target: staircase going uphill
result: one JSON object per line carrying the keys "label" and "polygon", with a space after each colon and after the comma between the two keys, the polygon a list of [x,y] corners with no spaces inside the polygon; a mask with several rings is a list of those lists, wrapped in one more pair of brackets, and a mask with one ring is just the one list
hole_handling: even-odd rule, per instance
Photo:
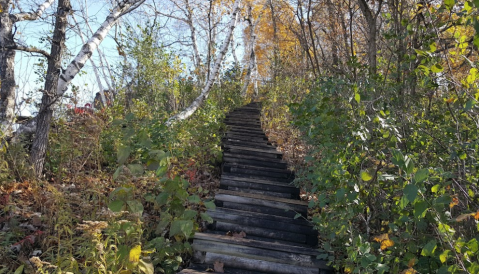
{"label": "staircase going uphill", "polygon": [[195,234],[192,246],[194,251],[193,264],[179,273],[192,274],[218,272],[242,274],[276,273],[289,274],[326,274],[333,273],[330,267],[326,266],[326,261],[315,258],[320,254],[316,248],[318,242],[317,233],[307,220],[307,202],[299,201],[299,190],[291,184],[295,175],[287,169],[287,165],[282,159],[282,153],[277,151],[269,142],[261,127],[260,114],[260,107],[258,103],[252,103],[228,113],[225,122],[229,128],[223,140],[223,167],[219,190],[215,197],[217,208],[207,212],[214,220],[205,232]]}

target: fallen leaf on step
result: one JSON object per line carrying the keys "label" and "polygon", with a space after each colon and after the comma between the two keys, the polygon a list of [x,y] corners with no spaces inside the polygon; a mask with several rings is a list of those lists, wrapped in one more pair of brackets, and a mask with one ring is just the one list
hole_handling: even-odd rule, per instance
{"label": "fallen leaf on step", "polygon": [[215,261],[214,266],[214,271],[220,273],[224,273],[224,268],[223,270],[224,265],[225,264],[219,261]]}
{"label": "fallen leaf on step", "polygon": [[243,231],[239,232],[241,233],[233,233],[233,237],[238,238],[244,238],[246,237],[246,233]]}
{"label": "fallen leaf on step", "polygon": [[233,236],[233,233],[231,231],[227,231],[229,232],[226,232],[226,236],[231,236],[229,237]]}
{"label": "fallen leaf on step", "polygon": [[204,271],[207,272],[215,272],[214,269],[210,268],[208,268]]}

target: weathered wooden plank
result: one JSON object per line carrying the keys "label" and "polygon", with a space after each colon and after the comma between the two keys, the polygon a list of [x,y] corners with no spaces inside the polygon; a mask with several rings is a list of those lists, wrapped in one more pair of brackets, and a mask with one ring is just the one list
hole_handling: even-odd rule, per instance
{"label": "weathered wooden plank", "polygon": [[[182,270],[179,274],[212,274],[217,273],[219,274],[219,272],[211,272],[214,268],[213,264],[197,264],[193,263],[186,269]],[[228,267],[223,270],[226,271],[223,273],[232,274],[267,274],[269,273],[242,269]],[[205,270],[209,269],[209,271]]]}
{"label": "weathered wooden plank", "polygon": [[233,140],[223,140],[222,145],[224,146],[228,145],[239,146],[243,146],[253,148],[263,149],[272,150],[276,150],[276,147],[275,147],[271,145],[258,143],[256,142],[250,142],[241,140],[237,141]]}
{"label": "weathered wooden plank", "polygon": [[252,155],[248,155],[234,154],[226,151],[224,152],[223,153],[224,157],[228,157],[244,159],[250,159],[260,161],[266,161],[274,163],[276,163],[284,165],[284,167],[287,167],[287,164],[281,159],[274,159],[269,157],[265,157]]}
{"label": "weathered wooden plank", "polygon": [[294,172],[285,168],[266,167],[251,165],[242,164],[230,163],[226,163],[225,166],[230,166],[238,168],[254,170],[268,172],[281,173],[287,175],[287,177],[294,177]]}
{"label": "weathered wooden plank", "polygon": [[223,167],[223,172],[233,173],[240,174],[244,174],[248,176],[260,176],[273,178],[286,179],[290,178],[292,179],[294,178],[291,174],[278,172],[270,171],[265,171],[257,169],[252,169],[240,167],[233,165],[228,164],[224,164]]}
{"label": "weathered wooden plank", "polygon": [[220,189],[223,189],[233,191],[243,192],[247,193],[263,195],[276,197],[285,198],[291,198],[293,197],[291,193],[277,192],[269,190],[263,190],[248,188],[243,187],[245,186],[240,186],[238,187],[236,186],[220,185]]}
{"label": "weathered wooden plank", "polygon": [[266,140],[257,138],[257,140],[251,140],[251,138],[237,138],[229,136],[226,136],[222,138],[223,143],[224,142],[239,143],[243,143],[248,145],[265,147],[272,148],[277,148],[270,143]]}
{"label": "weathered wooden plank", "polygon": [[268,142],[269,144],[268,138],[265,136],[261,137],[255,136],[251,136],[240,134],[233,133],[229,132],[225,132],[224,136],[226,137],[224,138],[229,138],[241,140],[252,141],[264,143],[262,142]]}
{"label": "weathered wooden plank", "polygon": [[197,239],[192,245],[195,250],[206,252],[211,252],[228,255],[254,259],[282,263],[286,262],[293,265],[309,267],[322,268],[326,267],[325,262],[314,258],[315,256],[304,254],[297,254],[289,252],[279,251],[254,247],[245,246],[240,244],[236,244],[219,242],[214,242]]}
{"label": "weathered wooden plank", "polygon": [[289,186],[285,184],[277,184],[261,183],[257,183],[242,181],[230,180],[222,178],[220,182],[220,188],[227,188],[231,190],[234,188],[241,188],[247,190],[254,190],[268,192],[281,193],[285,194],[285,197],[293,199],[297,199],[299,196],[299,189]]}
{"label": "weathered wooden plank", "polygon": [[289,242],[305,244],[306,242],[306,235],[284,231],[277,230],[265,228],[261,228],[250,226],[243,224],[232,223],[225,221],[219,220],[214,222],[212,227],[216,230],[228,232],[226,231],[238,231],[236,232],[244,231],[247,235],[256,236],[278,240],[287,241]]}
{"label": "weathered wooden plank", "polygon": [[238,155],[229,156],[225,153],[223,156],[223,160],[225,163],[240,164],[252,166],[263,167],[268,167],[282,169],[288,168],[286,163],[276,162],[269,161],[265,159],[260,160],[254,159],[246,159],[242,157],[235,157]]}
{"label": "weathered wooden plank", "polygon": [[225,208],[223,208],[219,207],[215,209],[218,213],[215,214],[230,214],[238,216],[243,216],[267,220],[271,220],[277,222],[281,222],[289,224],[295,224],[303,226],[310,230],[314,231],[312,224],[308,221],[302,218],[298,218],[296,219],[288,217],[278,216],[272,215],[253,212],[241,210]]}
{"label": "weathered wooden plank", "polygon": [[221,254],[217,254],[212,252],[206,252],[204,259],[204,263],[213,263],[216,261],[228,262],[225,268],[229,267],[228,266],[236,268],[243,268],[249,270],[262,271],[272,273],[285,274],[289,274],[293,273],[298,274],[318,274],[320,269],[309,267],[304,267],[282,263],[264,261],[255,259],[239,257]]}
{"label": "weathered wooden plank", "polygon": [[[269,207],[253,205],[249,204],[232,202],[226,201],[215,200],[215,204],[216,203],[218,207],[222,207],[227,208],[248,211],[253,212],[273,215],[286,217],[293,218],[295,217],[297,212],[291,210],[287,210]],[[306,218],[306,213],[302,211],[302,216]]]}
{"label": "weathered wooden plank", "polygon": [[296,187],[292,184],[293,180],[289,180],[287,181],[283,180],[279,180],[276,178],[270,178],[264,179],[256,178],[252,178],[242,175],[227,173],[223,173],[222,178],[221,176],[222,179],[233,180],[248,182],[259,183],[271,184],[281,186],[285,186]]}
{"label": "weathered wooden plank", "polygon": [[251,148],[243,146],[235,145],[224,145],[225,148],[240,150],[247,151],[263,153],[267,154],[282,155],[282,153],[276,150],[272,149],[267,149]]}
{"label": "weathered wooden plank", "polygon": [[242,215],[237,212],[227,211],[217,210],[219,211],[208,211],[208,214],[216,221],[227,222],[233,224],[237,224],[252,227],[262,228],[269,229],[273,231],[282,231],[299,234],[303,236],[307,234],[317,234],[310,224],[304,225],[303,223],[287,222],[258,217],[266,214],[249,214],[250,216],[243,211]]}
{"label": "weathered wooden plank", "polygon": [[231,172],[227,169],[223,169],[223,174],[230,175],[228,176],[233,176],[245,178],[256,179],[263,180],[274,181],[287,184],[291,183],[294,179],[295,178],[289,178],[275,177],[259,175],[255,174],[251,174],[235,172]]}
{"label": "weathered wooden plank", "polygon": [[300,254],[305,254],[315,256],[319,255],[321,253],[316,249],[309,247],[295,246],[288,244],[284,244],[272,242],[269,242],[266,244],[262,241],[251,239],[247,236],[246,238],[240,238],[223,235],[205,233],[197,232],[194,236],[195,239],[201,239],[213,242],[221,242],[235,244],[240,244],[246,246],[282,251]]}

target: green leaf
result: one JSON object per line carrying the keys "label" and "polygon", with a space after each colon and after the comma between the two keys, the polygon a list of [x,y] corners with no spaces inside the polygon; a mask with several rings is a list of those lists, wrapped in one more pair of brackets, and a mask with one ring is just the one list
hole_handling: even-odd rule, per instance
{"label": "green leaf", "polygon": [[408,200],[409,201],[412,203],[413,203],[417,196],[418,190],[417,186],[416,186],[412,184],[408,184],[404,189],[404,194]]}
{"label": "green leaf", "polygon": [[400,209],[403,209],[408,205],[409,201],[406,196],[402,196],[400,200],[399,201],[399,205]]}
{"label": "green leaf", "polygon": [[455,4],[455,0],[444,0],[444,3],[447,9],[451,11]]}
{"label": "green leaf", "polygon": [[441,65],[437,63],[438,64],[436,64],[431,67],[431,71],[434,73],[439,73],[443,71],[444,69]]}
{"label": "green leaf", "polygon": [[157,177],[161,178],[161,177],[165,176],[168,170],[168,167],[166,166],[162,166],[158,168],[156,172]]}
{"label": "green leaf", "polygon": [[435,41],[434,43],[433,41],[430,45],[430,50],[431,52],[435,52],[437,48]]}
{"label": "green leaf", "polygon": [[434,204],[449,204],[452,200],[450,196],[451,195],[446,194],[444,195],[443,195],[439,197],[434,200]]}
{"label": "green leaf", "polygon": [[212,223],[215,221],[206,213],[200,213],[201,219],[207,222],[208,223]]}
{"label": "green leaf", "polygon": [[373,176],[367,171],[363,170],[360,175],[361,179],[366,182],[372,180]]}
{"label": "green leaf", "polygon": [[405,157],[405,170],[407,174],[412,174],[414,170],[415,164],[414,166],[414,161],[410,158],[409,157]]}
{"label": "green leaf", "polygon": [[201,200],[199,196],[197,195],[191,195],[193,196],[189,196],[188,199],[189,202],[196,204],[200,203]]}
{"label": "green leaf", "polygon": [[144,208],[141,202],[136,200],[129,200],[131,201],[127,201],[128,206],[129,206],[131,214],[132,213],[137,213],[141,215],[143,212]]}
{"label": "green leaf", "polygon": [[182,219],[187,220],[193,220],[197,215],[197,211],[193,210],[188,210],[190,209],[186,210],[185,211],[182,216]]}
{"label": "green leaf", "polygon": [[168,200],[169,196],[169,193],[165,192],[160,193],[155,199],[157,203],[160,207],[166,204]]}
{"label": "green leaf", "polygon": [[473,0],[473,2],[475,6],[475,7],[479,7],[479,0]]}
{"label": "green leaf", "polygon": [[148,263],[142,260],[140,260],[138,264],[138,267],[140,271],[146,274],[154,274],[154,267],[152,263]]}
{"label": "green leaf", "polygon": [[170,237],[181,234],[185,236],[185,238],[189,238],[189,237],[193,232],[193,221],[189,220],[176,220],[172,222],[170,230]]}
{"label": "green leaf", "polygon": [[427,179],[429,175],[429,171],[426,167],[425,169],[421,169],[417,171],[414,178],[416,182],[416,183],[420,183]]}
{"label": "green leaf", "polygon": [[414,208],[414,216],[417,218],[423,218],[427,212],[428,206],[427,202],[423,201],[419,201],[415,203]]}
{"label": "green leaf", "polygon": [[122,209],[124,205],[124,202],[121,200],[117,200],[110,202],[108,206],[109,209],[114,212],[120,212]]}
{"label": "green leaf", "polygon": [[117,153],[117,161],[120,165],[124,164],[130,155],[131,151],[131,148],[128,146],[120,146]]}
{"label": "green leaf", "polygon": [[425,245],[421,252],[421,255],[424,256],[433,256],[434,254],[434,252],[437,246],[436,244],[437,244],[435,240],[431,240]]}
{"label": "green leaf", "polygon": [[209,202],[204,202],[204,204],[206,208],[207,209],[214,210],[216,209],[216,205],[215,205],[214,201],[207,201]]}
{"label": "green leaf", "polygon": [[445,263],[447,260],[448,255],[450,251],[451,250],[444,250],[440,256],[439,256],[442,263]]}
{"label": "green leaf", "polygon": [[441,186],[440,184],[438,184],[434,185],[431,189],[431,192],[436,193],[438,192]]}
{"label": "green leaf", "polygon": [[17,268],[14,273],[15,274],[22,274],[24,269],[24,265],[23,264]]}
{"label": "green leaf", "polygon": [[140,164],[131,164],[127,165],[128,168],[129,169],[133,176],[139,176],[143,175],[144,170],[142,165]]}
{"label": "green leaf", "polygon": [[355,100],[359,105],[361,98],[359,93],[355,93],[354,98]]}

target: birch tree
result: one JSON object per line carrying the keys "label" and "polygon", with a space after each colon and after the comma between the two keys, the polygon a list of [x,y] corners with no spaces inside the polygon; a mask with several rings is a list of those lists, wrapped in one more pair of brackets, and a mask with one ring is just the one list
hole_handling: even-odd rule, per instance
{"label": "birch tree", "polygon": [[228,26],[228,31],[226,35],[219,53],[216,57],[213,67],[207,81],[200,94],[186,109],[179,113],[169,118],[166,124],[169,126],[176,121],[185,119],[192,115],[202,104],[204,100],[208,97],[210,91],[217,77],[224,56],[228,49],[236,24],[241,0],[237,0],[234,2],[233,9]]}
{"label": "birch tree", "polygon": [[[46,150],[48,143],[48,137],[51,121],[53,114],[53,104],[67,92],[68,85],[81,70],[104,39],[113,26],[118,22],[120,17],[138,8],[146,0],[124,0],[120,2],[111,11],[105,20],[97,30],[82,47],[80,51],[61,74],[61,57],[64,46],[66,22],[67,15],[64,11],[68,10],[69,0],[62,0],[57,12],[57,17],[54,34],[54,41],[50,55],[52,56],[49,60],[47,76],[43,93],[41,106],[38,114],[36,118],[37,122],[30,158],[37,176],[42,173],[46,154]],[[65,16],[63,21],[62,16]]]}
{"label": "birch tree", "polygon": [[17,44],[14,38],[14,25],[19,22],[28,20],[33,21],[38,19],[43,15],[44,11],[51,6],[54,0],[48,0],[37,7],[36,11],[28,12],[22,12],[13,14],[8,11],[14,6],[14,0],[0,0],[0,79],[1,83],[0,96],[0,130],[5,136],[9,137],[12,133],[12,126],[15,120],[15,102],[16,94],[15,71],[15,59],[16,51],[20,50],[32,53],[37,53],[49,58],[49,54],[41,49],[33,48]]}

